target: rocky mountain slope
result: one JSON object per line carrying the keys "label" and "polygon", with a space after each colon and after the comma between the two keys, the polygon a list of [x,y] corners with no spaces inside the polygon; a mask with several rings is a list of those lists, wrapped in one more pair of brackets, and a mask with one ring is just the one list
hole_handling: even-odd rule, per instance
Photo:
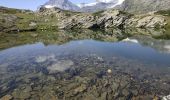
{"label": "rocky mountain slope", "polygon": [[68,0],[49,0],[48,2],[41,6],[43,7],[50,8],[55,7],[65,10],[67,10],[81,12],[94,12],[104,10],[109,9],[121,4],[124,0],[96,0],[96,2],[90,3],[74,4]]}
{"label": "rocky mountain slope", "polygon": [[48,8],[56,7],[64,10],[78,11],[81,9],[79,7],[68,0],[50,0],[43,5],[41,6]]}
{"label": "rocky mountain slope", "polygon": [[121,10],[126,12],[135,13],[143,13],[155,11],[164,10],[170,9],[170,0],[97,0],[96,2],[90,3],[85,4],[87,3],[78,4],[74,4],[68,0],[50,0],[50,1],[43,5],[43,7],[49,8],[53,7],[57,7],[61,9],[66,10],[82,12],[94,12],[98,11],[105,10],[112,8]]}
{"label": "rocky mountain slope", "polygon": [[164,16],[160,15],[151,14],[143,15],[134,15],[117,10],[115,10],[111,9],[113,10],[108,10],[91,14],[92,13],[82,13],[76,14],[60,21],[58,24],[58,27],[62,29],[85,28],[91,29],[96,28],[104,29],[109,28],[115,28],[113,27],[122,28],[132,27],[135,28],[161,28],[165,26],[167,24]]}
{"label": "rocky mountain slope", "polygon": [[94,12],[110,9],[116,7],[118,5],[122,4],[124,0],[99,0],[96,2],[88,4],[84,4],[84,6],[81,6],[80,12]]}
{"label": "rocky mountain slope", "polygon": [[11,9],[13,8],[0,7],[0,32],[5,31],[3,32],[18,31],[35,31],[36,29],[37,28],[33,26],[33,21],[35,17],[35,13],[31,11],[27,10]]}
{"label": "rocky mountain slope", "polygon": [[119,7],[115,7],[121,10],[126,11],[132,13],[143,13],[155,11],[164,10],[170,9],[170,0],[125,0]]}

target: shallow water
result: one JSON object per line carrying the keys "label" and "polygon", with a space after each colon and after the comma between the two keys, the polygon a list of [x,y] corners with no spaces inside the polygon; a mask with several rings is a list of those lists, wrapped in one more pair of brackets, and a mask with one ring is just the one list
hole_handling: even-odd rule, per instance
{"label": "shallow water", "polygon": [[79,100],[81,98],[91,100],[95,98],[103,100],[108,99],[133,99],[131,98],[140,99],[148,99],[159,98],[170,94],[170,40],[158,40],[151,38],[139,36],[140,37],[133,37],[121,41],[113,42],[109,42],[99,41],[91,39],[73,40],[63,44],[49,44],[47,45],[42,42],[38,41],[33,43],[25,44],[18,46],[14,46],[4,49],[0,51],[0,97],[6,96],[15,99],[13,100],[24,99],[40,100],[55,99],[69,99],[75,99]]}
{"label": "shallow water", "polygon": [[0,51],[0,57],[1,55],[0,62],[0,63],[4,63],[7,62],[8,64],[9,60],[7,59],[15,58],[15,60],[25,60],[40,56],[45,56],[52,55],[57,57],[58,56],[63,56],[63,57],[68,55],[79,56],[86,56],[95,55],[101,57],[109,58],[114,57],[122,57],[124,58],[133,60],[138,61],[143,63],[158,64],[167,66],[167,68],[170,67],[170,51],[166,53],[162,53],[151,47],[146,46],[139,43],[134,43],[126,41],[114,42],[106,42],[91,40],[77,40],[75,41],[71,41],[62,45],[49,45],[47,46],[40,42],[39,43],[31,44],[24,45],[10,48],[5,50]]}

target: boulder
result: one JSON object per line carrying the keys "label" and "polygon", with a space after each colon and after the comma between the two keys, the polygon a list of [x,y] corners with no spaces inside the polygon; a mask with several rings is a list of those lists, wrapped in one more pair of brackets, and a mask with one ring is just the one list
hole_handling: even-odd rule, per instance
{"label": "boulder", "polygon": [[0,99],[1,100],[12,100],[13,97],[10,95],[6,95],[1,98]]}
{"label": "boulder", "polygon": [[58,28],[61,29],[77,29],[82,28],[86,29],[97,28],[104,29],[116,27],[121,28],[129,27],[140,28],[157,28],[157,27],[161,28],[165,26],[166,25],[166,21],[164,17],[165,16],[151,14],[143,15],[134,15],[136,16],[117,10],[106,10],[106,11],[98,13],[92,14],[87,14],[83,13],[77,14],[73,16],[66,18],[58,23]]}
{"label": "boulder", "polygon": [[29,27],[36,27],[38,25],[34,22],[31,22],[29,25]]}
{"label": "boulder", "polygon": [[170,100],[170,95],[166,96],[165,96],[161,99],[164,100]]}
{"label": "boulder", "polygon": [[14,98],[23,100],[27,99],[31,96],[31,92],[32,90],[31,86],[26,86],[24,87],[23,87],[19,89],[15,89],[12,93],[12,95]]}
{"label": "boulder", "polygon": [[166,25],[166,21],[164,17],[165,16],[150,14],[152,15],[139,15],[133,16],[129,19],[125,21],[125,27],[129,27],[144,28],[161,28],[165,26]]}
{"label": "boulder", "polygon": [[65,71],[67,69],[68,69],[73,65],[74,65],[73,61],[69,60],[60,60],[62,61],[57,61],[57,62],[48,67],[47,68],[50,74],[54,74],[53,73]]}
{"label": "boulder", "polygon": [[80,28],[85,28],[86,29],[94,27],[95,23],[96,25],[95,21],[95,17],[89,14],[79,14],[75,15],[65,19],[58,24],[59,28],[61,29],[65,29]]}
{"label": "boulder", "polygon": [[120,27],[124,25],[125,20],[127,20],[129,16],[129,14],[122,13],[121,11],[115,10],[109,10],[105,11],[103,14],[102,12],[102,17],[100,17],[97,21],[97,25],[101,27],[102,28],[107,28],[116,27]]}

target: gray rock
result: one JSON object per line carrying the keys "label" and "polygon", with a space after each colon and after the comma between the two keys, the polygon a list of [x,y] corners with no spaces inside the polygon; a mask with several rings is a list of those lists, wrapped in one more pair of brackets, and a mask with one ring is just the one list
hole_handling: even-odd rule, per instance
{"label": "gray rock", "polygon": [[47,68],[49,72],[50,73],[54,73],[59,71],[61,71],[59,72],[64,71],[69,68],[73,65],[75,64],[70,60],[61,60],[63,61],[58,61],[50,66],[48,67]]}
{"label": "gray rock", "polygon": [[68,0],[50,0],[43,5],[43,6],[48,8],[49,4],[51,6],[59,7],[58,8],[66,10],[77,11],[80,9],[79,7]]}
{"label": "gray rock", "polygon": [[155,27],[162,27],[166,25],[165,20],[163,16],[153,15],[148,15],[148,16],[141,18],[143,16],[138,17],[140,18],[134,19],[133,18],[129,21],[132,21],[129,23],[133,23],[128,26],[133,26],[134,24],[134,26],[139,28],[146,27],[154,28]]}
{"label": "gray rock", "polygon": [[42,94],[44,95],[41,97],[41,100],[58,100],[56,96],[53,94],[55,93],[47,92]]}
{"label": "gray rock", "polygon": [[70,18],[67,18],[59,23],[58,25],[60,29],[65,29],[80,28],[90,28],[94,26],[95,24],[95,20],[94,16],[93,16],[89,14],[77,14],[77,15],[69,17]]}
{"label": "gray rock", "polygon": [[5,31],[11,29],[16,29],[15,24],[15,23],[18,18],[17,16],[13,15],[5,14],[1,14],[0,17],[0,31]]}
{"label": "gray rock", "polygon": [[103,26],[104,28],[119,27],[124,25],[124,22],[127,18],[128,20],[128,15],[124,14],[117,10],[109,10],[105,11],[103,14],[102,12],[102,17],[100,17],[97,21],[97,25],[99,26]]}
{"label": "gray rock", "polygon": [[95,28],[99,28],[104,29],[116,27],[120,28],[125,27],[130,27],[147,28],[155,28],[159,27],[160,28],[165,26],[166,25],[166,21],[164,17],[160,15],[148,14],[150,15],[139,15],[133,16],[130,14],[122,12],[118,10],[108,10],[100,13],[90,14],[85,14],[83,13],[77,14],[73,16],[66,18],[58,23],[58,28],[61,29],[75,29],[82,28],[86,29]]}
{"label": "gray rock", "polygon": [[122,4],[117,5],[117,2],[118,4],[119,0],[110,0],[110,2],[100,2],[100,0],[97,0],[96,4],[94,5],[85,6],[79,7],[71,2],[70,1],[72,0],[50,0],[45,4],[43,5],[44,7],[47,6],[47,9],[49,5],[53,7],[53,6],[56,7],[66,10],[74,11],[85,12],[93,12],[105,10],[112,8],[121,10],[132,13],[143,13],[155,11],[170,9],[169,4],[170,6],[170,1],[168,0],[146,0],[148,1],[144,0],[124,0]]}
{"label": "gray rock", "polygon": [[12,100],[13,97],[10,95],[6,95],[1,98],[0,99],[1,100]]}
{"label": "gray rock", "polygon": [[164,100],[170,100],[170,95],[166,96],[165,96],[161,99]]}
{"label": "gray rock", "polygon": [[31,27],[36,27],[38,25],[34,22],[32,22],[28,25]]}
{"label": "gray rock", "polygon": [[75,95],[79,93],[84,92],[87,88],[88,87],[84,84],[81,85],[75,89],[74,88],[74,93],[72,94],[76,94]]}
{"label": "gray rock", "polygon": [[125,0],[120,6],[114,7],[124,11],[132,13],[138,13],[138,14],[150,12],[155,11],[170,9],[170,0]]}
{"label": "gray rock", "polygon": [[31,93],[29,93],[33,90],[32,89],[30,86],[26,86],[24,87],[23,87],[19,89],[15,89],[12,94],[13,97],[17,99],[26,99],[30,97],[31,95]]}

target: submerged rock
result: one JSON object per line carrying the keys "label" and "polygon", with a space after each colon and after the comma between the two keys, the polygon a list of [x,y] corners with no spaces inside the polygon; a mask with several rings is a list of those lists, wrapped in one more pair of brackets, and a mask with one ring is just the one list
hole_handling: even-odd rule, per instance
{"label": "submerged rock", "polygon": [[64,71],[69,68],[73,65],[74,65],[73,61],[69,60],[60,60],[62,61],[57,61],[57,63],[55,63],[48,67],[47,68],[49,72],[50,73],[54,73],[58,71],[60,72]]}
{"label": "submerged rock", "polygon": [[52,60],[56,60],[55,57],[56,56],[52,54],[52,55],[43,56],[39,56],[35,58],[35,61],[38,63],[42,63],[46,61],[51,59]]}
{"label": "submerged rock", "polygon": [[1,98],[0,99],[1,100],[12,100],[13,97],[10,95],[6,95]]}
{"label": "submerged rock", "polygon": [[87,86],[83,84],[81,85],[74,90],[74,93],[75,95],[79,93],[84,92],[87,88]]}
{"label": "submerged rock", "polygon": [[15,89],[12,94],[14,98],[19,99],[26,99],[30,98],[32,89],[31,86],[24,86],[26,87],[22,87],[19,89]]}
{"label": "submerged rock", "polygon": [[58,100],[54,94],[53,92],[52,94],[50,90],[49,92],[43,93],[43,96],[39,99],[44,100]]}
{"label": "submerged rock", "polygon": [[166,96],[164,96],[162,100],[170,100],[170,95]]}

